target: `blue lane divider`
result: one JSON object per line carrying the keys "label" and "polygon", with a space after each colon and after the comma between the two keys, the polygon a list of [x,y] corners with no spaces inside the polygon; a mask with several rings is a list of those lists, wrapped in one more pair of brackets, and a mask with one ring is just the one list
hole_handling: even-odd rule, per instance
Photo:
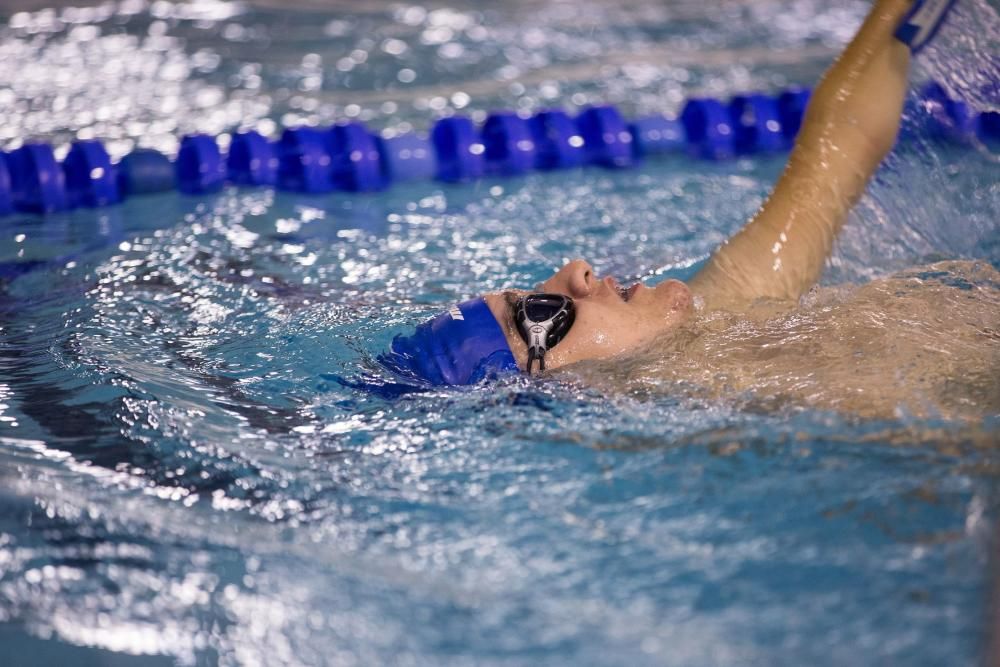
{"label": "blue lane divider", "polygon": [[[0,152],[0,216],[15,212],[53,213],[83,206],[107,206],[133,195],[176,190],[193,195],[217,192],[226,182],[244,186],[275,186],[283,190],[317,194],[334,191],[367,192],[380,190],[396,182],[437,179],[448,183],[480,179],[484,174],[517,175],[531,171],[572,168],[589,164],[612,168],[632,167],[648,155],[684,151],[698,157],[715,160],[788,149],[799,131],[811,92],[805,88],[791,88],[773,96],[757,93],[738,95],[725,102],[711,98],[690,98],[677,119],[657,114],[626,121],[614,106],[595,106],[584,109],[575,119],[560,109],[542,110],[528,118],[508,110],[491,113],[480,129],[466,116],[453,116],[436,121],[428,138],[413,132],[385,138],[372,133],[359,121],[344,122],[327,129],[300,127],[285,129],[276,142],[253,131],[234,133],[227,154],[223,156],[214,137],[198,135],[183,136],[176,161],[151,149],[136,149],[114,165],[99,141],[74,141],[62,165],[56,160],[51,145],[29,142],[6,154]],[[1000,141],[1000,113],[977,113],[965,103],[951,98],[941,85],[931,82],[920,90],[920,102],[907,108],[926,134],[962,143]]]}
{"label": "blue lane divider", "polygon": [[227,157],[227,170],[228,180],[236,185],[257,186],[273,186],[277,184],[278,176],[278,159],[276,147],[262,135],[254,130],[234,134]]}
{"label": "blue lane divider", "polygon": [[679,119],[671,118],[661,115],[653,115],[637,119],[629,125],[629,130],[632,134],[633,150],[639,158],[649,155],[683,150],[686,144],[686,137],[683,125]]}
{"label": "blue lane divider", "polygon": [[503,175],[516,175],[526,173],[534,167],[536,159],[536,145],[527,120],[512,112],[494,112],[487,117],[481,132],[487,172]]}
{"label": "blue lane divider", "polygon": [[437,160],[429,139],[414,133],[408,133],[388,138],[375,135],[375,144],[380,156],[384,182],[388,183],[420,180],[432,180],[438,169]]}
{"label": "blue lane divider", "polygon": [[174,190],[176,186],[176,178],[174,166],[167,156],[153,149],[136,149],[127,155],[116,165],[119,191],[123,198],[128,196],[150,194]]}
{"label": "blue lane divider", "polygon": [[106,151],[98,140],[75,141],[62,164],[70,207],[100,207],[117,203],[121,200],[116,172]]}
{"label": "blue lane divider", "polygon": [[977,127],[977,134],[982,141],[1000,141],[1000,113],[996,112],[985,112],[980,115]]}
{"label": "blue lane divider", "polygon": [[788,143],[782,129],[777,100],[772,97],[757,93],[732,97],[729,106],[729,111],[734,130],[734,146],[737,153],[743,155],[781,151],[787,148]]}
{"label": "blue lane divider", "polygon": [[310,127],[301,127],[285,129],[278,143],[278,187],[283,190],[315,194],[333,191],[331,171],[331,160],[324,137],[320,131]]}
{"label": "blue lane divider", "polygon": [[528,120],[528,125],[535,147],[535,167],[542,170],[569,168],[581,166],[585,162],[584,141],[576,125],[566,112],[559,110],[546,110],[538,113]]}
{"label": "blue lane divider", "polygon": [[17,211],[46,214],[66,210],[70,207],[65,187],[65,179],[64,174],[54,155],[52,147],[41,143],[27,143],[9,153],[8,158],[11,175],[11,198]]}
{"label": "blue lane divider", "polygon": [[780,123],[786,140],[786,145],[791,146],[800,129],[802,120],[806,110],[808,102],[811,96],[811,90],[807,88],[793,88],[783,92],[777,96],[777,103]]}
{"label": "blue lane divider", "polygon": [[689,150],[692,154],[706,159],[715,160],[733,157],[736,153],[735,133],[729,111],[720,101],[710,98],[697,98],[688,101],[681,114],[681,121],[685,129]]}
{"label": "blue lane divider", "polygon": [[588,163],[607,167],[620,168],[632,166],[636,161],[632,145],[632,135],[618,110],[611,106],[596,106],[583,110],[576,119],[576,124],[584,143],[584,152]]}
{"label": "blue lane divider", "polygon": [[375,140],[364,124],[359,121],[335,125],[328,133],[328,143],[330,147],[332,180],[337,189],[355,192],[368,192],[383,189],[387,184],[383,178],[384,173],[381,164],[381,159]]}
{"label": "blue lane divider", "polygon": [[471,120],[463,115],[439,119],[432,128],[431,139],[437,158],[438,170],[436,176],[439,180],[446,182],[460,182],[481,178],[485,170],[484,146]]}
{"label": "blue lane divider", "polygon": [[14,206],[12,198],[12,194],[10,174],[6,154],[0,152],[0,216],[11,214],[14,210]]}
{"label": "blue lane divider", "polygon": [[224,163],[215,138],[201,134],[183,136],[175,164],[178,189],[185,194],[205,194],[219,191],[224,184],[226,172]]}
{"label": "blue lane divider", "polygon": [[921,89],[920,97],[923,101],[923,109],[929,116],[930,121],[928,129],[932,136],[960,142],[967,142],[976,136],[979,123],[978,114],[971,109],[965,102],[952,99],[941,85],[935,82],[930,82]]}

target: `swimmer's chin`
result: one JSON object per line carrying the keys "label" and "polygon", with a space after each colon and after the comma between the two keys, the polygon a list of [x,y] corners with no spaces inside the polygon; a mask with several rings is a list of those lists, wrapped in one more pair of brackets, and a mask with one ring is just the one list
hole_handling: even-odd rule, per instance
{"label": "swimmer's chin", "polygon": [[694,296],[691,290],[684,282],[674,279],[670,279],[658,285],[656,289],[663,292],[668,319],[673,323],[678,324],[687,320],[694,312]]}

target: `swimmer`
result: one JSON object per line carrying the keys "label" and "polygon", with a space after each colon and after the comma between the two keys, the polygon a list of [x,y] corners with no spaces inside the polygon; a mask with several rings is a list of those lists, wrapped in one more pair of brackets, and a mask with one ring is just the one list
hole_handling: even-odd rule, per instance
{"label": "swimmer", "polygon": [[633,354],[695,320],[717,311],[742,312],[761,302],[793,306],[818,280],[851,208],[859,199],[883,159],[893,148],[900,126],[912,49],[923,46],[946,16],[950,1],[911,2],[907,0],[877,0],[855,36],[824,76],[811,99],[789,160],[766,203],[739,232],[722,245],[688,284],[670,279],[651,288],[641,283],[623,285],[611,277],[600,277],[585,260],[572,260],[534,290],[493,293],[457,305],[422,326],[411,336],[396,336],[390,353],[381,359],[399,373],[428,385],[470,384],[510,372],[537,373],[588,360],[616,359]]}

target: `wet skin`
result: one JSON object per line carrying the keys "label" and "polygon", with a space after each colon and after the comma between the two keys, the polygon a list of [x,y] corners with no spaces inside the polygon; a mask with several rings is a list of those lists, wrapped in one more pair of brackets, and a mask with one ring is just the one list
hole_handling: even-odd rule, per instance
{"label": "wet skin", "polygon": [[[692,312],[692,293],[685,284],[676,280],[668,280],[651,288],[640,283],[624,288],[612,277],[600,278],[586,261],[578,259],[566,264],[551,277],[531,291],[514,291],[515,295],[542,292],[562,294],[574,299],[576,310],[575,322],[569,332],[546,356],[546,368],[551,369],[584,360],[608,358],[635,350],[688,319]],[[484,298],[504,331],[509,345],[521,369],[526,369],[527,348],[517,331],[505,296],[511,292],[486,294]]]}
{"label": "wet skin", "polygon": [[[692,317],[692,289],[706,311],[720,309],[743,310],[762,298],[795,303],[818,279],[851,207],[861,197],[872,175],[893,146],[898,133],[910,61],[909,49],[892,35],[912,0],[877,0],[861,28],[813,92],[790,158],[770,197],[747,224],[717,250],[689,284],[670,279],[652,288],[633,286],[623,293],[614,278],[599,278],[584,260],[571,261],[533,291],[564,294],[576,300],[576,321],[565,338],[546,355],[546,367],[550,369],[583,360],[608,358],[634,351]],[[485,295],[522,370],[526,368],[527,350],[516,329],[504,292]]]}

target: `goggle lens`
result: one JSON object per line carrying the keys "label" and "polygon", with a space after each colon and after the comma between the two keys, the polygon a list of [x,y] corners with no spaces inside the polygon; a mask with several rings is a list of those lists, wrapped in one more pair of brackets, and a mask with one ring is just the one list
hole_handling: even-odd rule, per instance
{"label": "goggle lens", "polygon": [[566,296],[559,294],[530,294],[518,300],[516,308],[516,320],[518,331],[528,347],[528,357],[527,372],[531,374],[534,361],[538,359],[540,371],[545,369],[545,355],[548,350],[562,340],[571,327],[575,319],[575,306],[573,300]]}

